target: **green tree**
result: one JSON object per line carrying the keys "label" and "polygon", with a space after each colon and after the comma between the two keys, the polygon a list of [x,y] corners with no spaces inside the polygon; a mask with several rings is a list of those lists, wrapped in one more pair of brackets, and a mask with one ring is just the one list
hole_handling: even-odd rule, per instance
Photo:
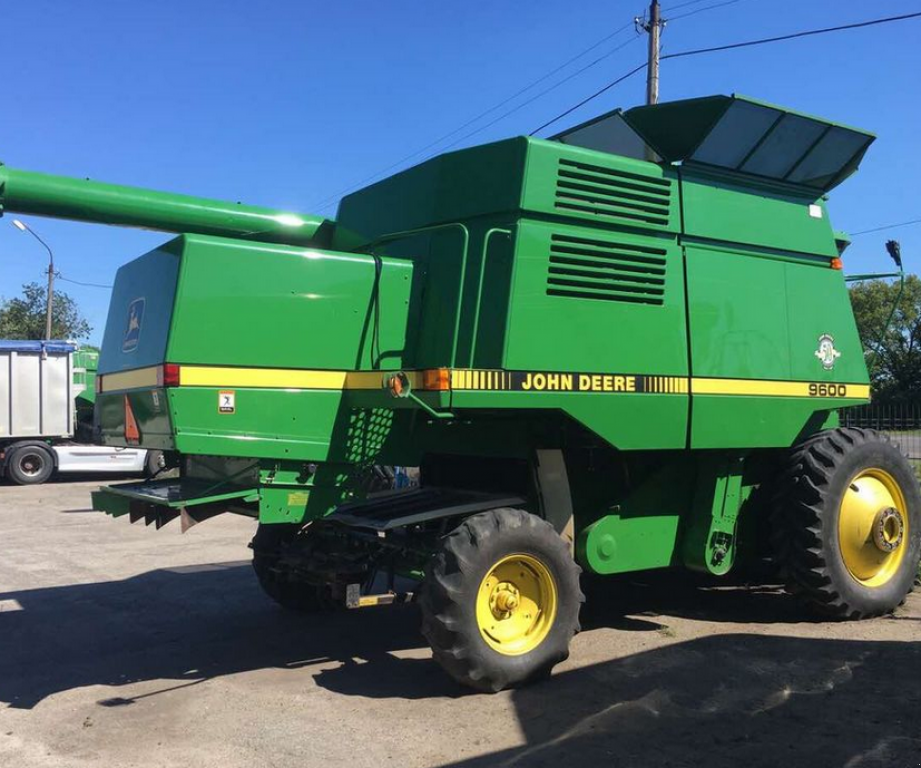
{"label": "green tree", "polygon": [[[46,324],[46,288],[35,282],[23,285],[23,296],[0,303],[0,338],[19,340],[44,340]],[[52,312],[52,338],[78,340],[88,337],[92,329],[80,313],[75,301],[64,292],[55,291]]]}
{"label": "green tree", "polygon": [[893,403],[921,400],[921,280],[914,274],[906,278],[904,291],[887,330],[882,331],[898,295],[899,283],[876,280],[857,284],[850,289],[851,301],[868,364],[875,401]]}

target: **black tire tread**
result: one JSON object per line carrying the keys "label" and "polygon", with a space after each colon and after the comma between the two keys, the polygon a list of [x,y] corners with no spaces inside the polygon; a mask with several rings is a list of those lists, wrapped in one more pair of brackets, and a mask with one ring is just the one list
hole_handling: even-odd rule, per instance
{"label": "black tire tread", "polygon": [[848,452],[861,445],[873,442],[892,443],[885,435],[869,429],[844,427],[815,433],[792,450],[785,465],[774,482],[772,498],[772,546],[789,591],[824,616],[839,619],[863,619],[887,613],[887,608],[861,609],[850,603],[837,584],[829,565],[830,555],[823,543],[823,533],[828,513],[825,503],[834,474]]}
{"label": "black tire tread", "polygon": [[309,585],[288,580],[277,567],[286,545],[297,534],[297,527],[284,525],[260,526],[251,544],[253,551],[252,566],[258,581],[265,594],[282,607],[293,612],[310,613],[324,610],[326,606],[321,597],[319,589]]}
{"label": "black tire tread", "polygon": [[[23,486],[28,485],[37,485],[45,483],[54,474],[55,462],[51,449],[37,444],[14,446],[8,453],[5,475],[15,484]],[[21,476],[16,465],[21,452],[28,451],[39,452],[45,454],[45,471],[35,477]]]}
{"label": "black tire tread", "polygon": [[[578,586],[580,569],[573,559],[566,544],[548,522],[524,510],[509,508],[502,508],[471,516],[445,537],[440,551],[432,558],[427,569],[421,600],[423,620],[422,632],[431,646],[435,660],[460,683],[484,691],[495,692],[509,686],[548,675],[553,666],[569,657],[569,641],[579,631],[578,612],[585,598]],[[485,547],[490,540],[515,532],[526,527],[554,557],[555,562],[571,569],[569,582],[575,584],[574,594],[560,594],[557,621],[564,622],[562,631],[552,648],[544,648],[550,637],[541,644],[544,656],[539,666],[520,679],[513,673],[497,672],[471,640],[470,628],[461,614],[460,603],[464,593],[464,584],[481,578],[477,562],[477,552]]]}

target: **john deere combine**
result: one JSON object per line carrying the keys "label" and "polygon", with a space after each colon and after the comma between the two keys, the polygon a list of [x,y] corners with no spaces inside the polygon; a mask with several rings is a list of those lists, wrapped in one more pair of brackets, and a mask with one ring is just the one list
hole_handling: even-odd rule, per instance
{"label": "john deere combine", "polygon": [[[180,236],[121,268],[117,276],[99,368],[96,428],[106,445],[141,445],[182,455],[180,478],[112,486],[94,494],[96,508],[160,526],[178,517],[184,526],[227,510],[255,518],[254,568],[266,592],[284,606],[310,611],[338,604],[356,608],[419,598],[425,635],[443,668],[464,684],[492,691],[542,675],[567,656],[583,599],[579,573],[601,575],[680,566],[721,576],[769,538],[791,589],[827,617],[862,618],[893,610],[910,590],[921,548],[921,497],[912,470],[894,446],[874,432],[838,427],[837,409],[869,400],[868,376],[842,273],[843,235],[836,238],[825,208],[826,193],[855,171],[873,135],[742,97],[717,96],[618,111],[547,140],[516,138],[442,155],[344,198],[336,221],[1,169],[4,209],[178,232]],[[365,474],[375,465],[421,466],[420,488],[368,495]]]}

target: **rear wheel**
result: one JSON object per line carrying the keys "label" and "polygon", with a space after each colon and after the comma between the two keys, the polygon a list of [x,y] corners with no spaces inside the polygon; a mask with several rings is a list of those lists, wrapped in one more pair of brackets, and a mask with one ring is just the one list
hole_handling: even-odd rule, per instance
{"label": "rear wheel", "polygon": [[46,482],[51,476],[54,470],[54,460],[50,450],[40,445],[25,445],[13,449],[7,460],[6,474],[12,482],[21,485],[40,484]]}
{"label": "rear wheel", "polygon": [[859,619],[884,614],[898,606],[912,588],[921,555],[921,492],[912,468],[894,445],[873,430],[843,428],[819,433],[794,450],[779,480],[774,503],[774,545],[790,590],[804,598],[813,608],[830,617]]}
{"label": "rear wheel", "polygon": [[285,609],[298,612],[312,612],[323,609],[327,603],[322,599],[320,588],[307,582],[296,579],[293,570],[286,565],[284,558],[286,548],[290,546],[300,530],[300,526],[279,525],[260,525],[251,544],[253,551],[252,565],[260,585],[266,594]]}
{"label": "rear wheel", "polygon": [[432,648],[435,659],[460,683],[491,693],[548,674],[555,665],[568,657],[570,641],[579,628],[578,615],[584,598],[579,587],[579,570],[567,546],[549,523],[521,509],[499,509],[469,517],[443,540],[441,549],[428,565],[422,596],[423,632]]}

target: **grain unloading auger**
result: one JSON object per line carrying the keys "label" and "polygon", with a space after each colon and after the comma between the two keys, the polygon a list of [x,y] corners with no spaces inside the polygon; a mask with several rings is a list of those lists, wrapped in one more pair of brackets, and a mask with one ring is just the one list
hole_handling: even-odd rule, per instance
{"label": "grain unloading auger", "polygon": [[217,200],[188,196],[15,169],[0,163],[0,213],[11,212],[178,233],[191,233],[301,245],[323,244],[331,224],[326,219]]}
{"label": "grain unloading auger", "polygon": [[[346,197],[334,223],[308,217],[305,239],[293,239],[276,213],[217,232],[197,219],[169,221],[183,235],[119,269],[99,365],[98,428],[102,441],[175,451],[183,457],[180,478],[107,487],[93,496],[96,508],[160,525],[178,516],[190,523],[227,510],[255,517],[254,568],[267,593],[286,607],[309,611],[336,603],[356,607],[420,598],[424,634],[444,669],[465,684],[491,691],[536,677],[567,656],[582,598],[579,578],[679,566],[721,577],[746,558],[772,552],[792,589],[825,616],[859,618],[890,611],[911,587],[921,548],[921,498],[912,469],[896,448],[875,432],[838,427],[837,410],[869,399],[868,374],[841,270],[839,243],[827,217],[825,194],[854,171],[874,137],[864,132],[741,97],[716,96],[614,112],[547,140],[517,138],[445,154]],[[421,486],[409,492],[366,495],[364,470],[382,464],[421,466]],[[83,219],[137,224],[145,209],[113,221],[118,192]],[[71,216],[86,209],[37,201],[32,212]]]}

